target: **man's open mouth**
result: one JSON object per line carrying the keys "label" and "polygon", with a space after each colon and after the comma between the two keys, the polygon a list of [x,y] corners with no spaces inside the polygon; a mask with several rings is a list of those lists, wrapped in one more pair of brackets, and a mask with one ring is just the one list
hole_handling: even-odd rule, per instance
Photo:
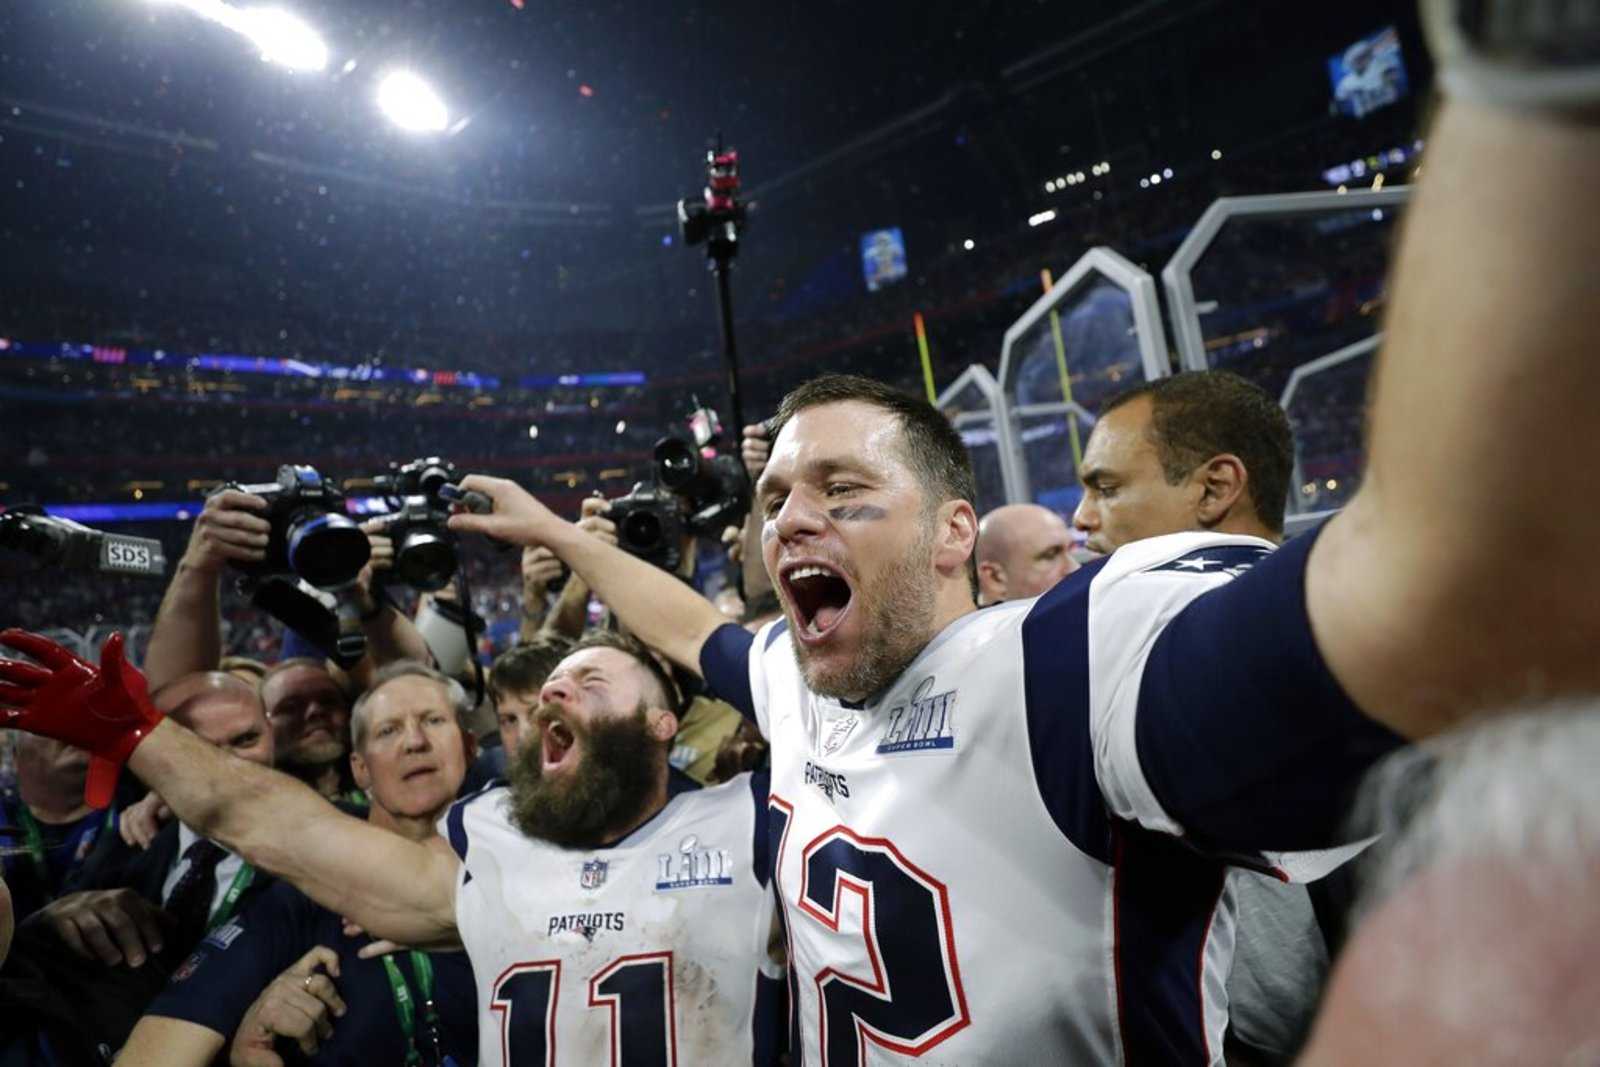
{"label": "man's open mouth", "polygon": [[548,772],[562,765],[574,748],[575,736],[567,724],[558,719],[553,719],[545,724],[541,737],[543,771]]}
{"label": "man's open mouth", "polygon": [[402,780],[407,782],[416,780],[436,773],[437,768],[430,766],[424,766],[411,769],[402,775]]}
{"label": "man's open mouth", "polygon": [[781,573],[783,587],[795,614],[799,639],[807,642],[821,639],[833,631],[848,612],[853,602],[853,589],[848,580],[831,565],[817,562],[804,562],[788,565]]}

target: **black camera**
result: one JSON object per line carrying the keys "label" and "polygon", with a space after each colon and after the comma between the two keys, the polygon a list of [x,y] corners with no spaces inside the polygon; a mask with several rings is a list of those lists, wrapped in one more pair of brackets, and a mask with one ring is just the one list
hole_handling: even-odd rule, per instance
{"label": "black camera", "polygon": [[231,484],[226,487],[259,496],[268,502],[269,541],[263,561],[233,564],[237,569],[256,578],[292,573],[316,588],[334,589],[352,582],[370,559],[370,547],[365,533],[344,512],[344,495],[311,466],[285,465],[279,468],[276,482],[250,485]]}
{"label": "black camera", "polygon": [[46,514],[39,508],[23,507],[0,511],[0,547],[28,555],[46,564],[68,570],[95,570],[105,573],[158,578],[164,576],[166,562],[161,541],[109,533],[84,526],[74,521]]}
{"label": "black camera", "polygon": [[426,457],[403,464],[392,464],[390,473],[374,479],[376,490],[388,499],[391,509],[383,532],[393,540],[395,547],[394,571],[400,580],[417,589],[431,592],[444,588],[451,582],[459,566],[455,535],[447,527],[451,504],[440,495],[441,488],[460,481],[460,474],[453,464],[438,457]]}
{"label": "black camera", "polygon": [[738,457],[718,450],[722,434],[718,418],[709,407],[701,406],[696,398],[688,423],[693,440],[668,435],[656,442],[651,481],[638,483],[630,494],[611,502],[607,515],[618,527],[619,544],[629,552],[673,572],[681,562],[681,546],[686,534],[717,537],[726,526],[740,524],[750,507],[751,495],[747,473]]}
{"label": "black camera", "polygon": [[676,572],[682,562],[682,545],[687,530],[684,505],[680,499],[652,482],[639,482],[628,495],[610,501],[607,516],[616,526],[619,544],[626,551],[669,572]]}

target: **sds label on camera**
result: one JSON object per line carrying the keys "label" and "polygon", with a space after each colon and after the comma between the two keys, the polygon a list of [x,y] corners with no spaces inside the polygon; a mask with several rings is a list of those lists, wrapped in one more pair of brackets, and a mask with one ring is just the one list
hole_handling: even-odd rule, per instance
{"label": "sds label on camera", "polygon": [[148,546],[122,543],[109,539],[104,542],[104,554],[103,565],[109,568],[142,572],[150,570],[153,564],[152,555]]}

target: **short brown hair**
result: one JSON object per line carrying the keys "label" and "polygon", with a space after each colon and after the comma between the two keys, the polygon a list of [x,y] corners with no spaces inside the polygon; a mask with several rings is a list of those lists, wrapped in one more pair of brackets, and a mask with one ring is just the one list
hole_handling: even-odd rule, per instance
{"label": "short brown hair", "polygon": [[1294,456],[1293,435],[1286,415],[1278,403],[1261,388],[1234,373],[1223,371],[1183,372],[1134,387],[1111,398],[1101,407],[1103,416],[1145,395],[1152,401],[1151,434],[1168,483],[1176,485],[1213,457],[1226,453],[1238,456],[1245,466],[1250,499],[1259,520],[1271,531],[1282,532]]}
{"label": "short brown hair", "polygon": [[[882,409],[895,416],[902,434],[902,456],[915,474],[926,498],[929,513],[948,500],[963,500],[976,508],[976,485],[969,454],[959,433],[943,413],[918,397],[869,378],[845,374],[826,374],[805,383],[786,394],[769,426],[773,440],[790,419],[808,408],[857,400]],[[967,559],[968,582],[975,600],[978,594],[975,553]]]}
{"label": "short brown hair", "polygon": [[566,656],[591,648],[608,648],[622,652],[637,661],[649,674],[658,686],[665,702],[662,706],[676,714],[681,714],[683,703],[680,691],[668,672],[645,645],[635,637],[614,630],[596,629],[588,631],[573,644]]}
{"label": "short brown hair", "polygon": [[490,669],[488,682],[491,695],[497,703],[505,696],[515,694],[537,694],[556,665],[572,651],[573,641],[566,636],[554,633],[540,633],[530,641],[519,643],[496,658]]}

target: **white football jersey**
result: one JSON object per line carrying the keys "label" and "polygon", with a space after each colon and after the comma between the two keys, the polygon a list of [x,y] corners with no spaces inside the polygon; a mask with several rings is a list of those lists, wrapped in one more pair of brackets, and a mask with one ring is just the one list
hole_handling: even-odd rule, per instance
{"label": "white football jersey", "polygon": [[[790,950],[790,982],[795,1064],[1008,1064],[1221,1063],[1226,977],[1234,939],[1223,863],[1182,841],[1183,828],[1159,803],[1141,768],[1134,727],[1144,669],[1163,627],[1190,602],[1265,558],[1272,545],[1252,538],[1187,533],[1136,543],[1078,572],[1041,599],[1000,605],[963,616],[940,633],[886,690],[860,707],[817,696],[802,681],[784,621],[769,624],[747,648],[748,694],[731,659],[719,669],[709,652],[701,660],[721,696],[737,704],[746,698],[771,746],[772,855]],[[1300,858],[1271,861],[1285,878],[1327,868]]]}
{"label": "white football jersey", "polygon": [[494,786],[456,804],[443,820],[442,831],[463,860],[454,900],[458,928],[478,982],[479,1064],[489,1067],[750,1063],[761,1036],[754,1033],[783,972],[767,960],[774,911],[767,880],[766,776],[743,775],[719,787],[677,793],[659,814],[614,846],[588,850],[563,848],[525,835],[509,820],[509,788]]}

